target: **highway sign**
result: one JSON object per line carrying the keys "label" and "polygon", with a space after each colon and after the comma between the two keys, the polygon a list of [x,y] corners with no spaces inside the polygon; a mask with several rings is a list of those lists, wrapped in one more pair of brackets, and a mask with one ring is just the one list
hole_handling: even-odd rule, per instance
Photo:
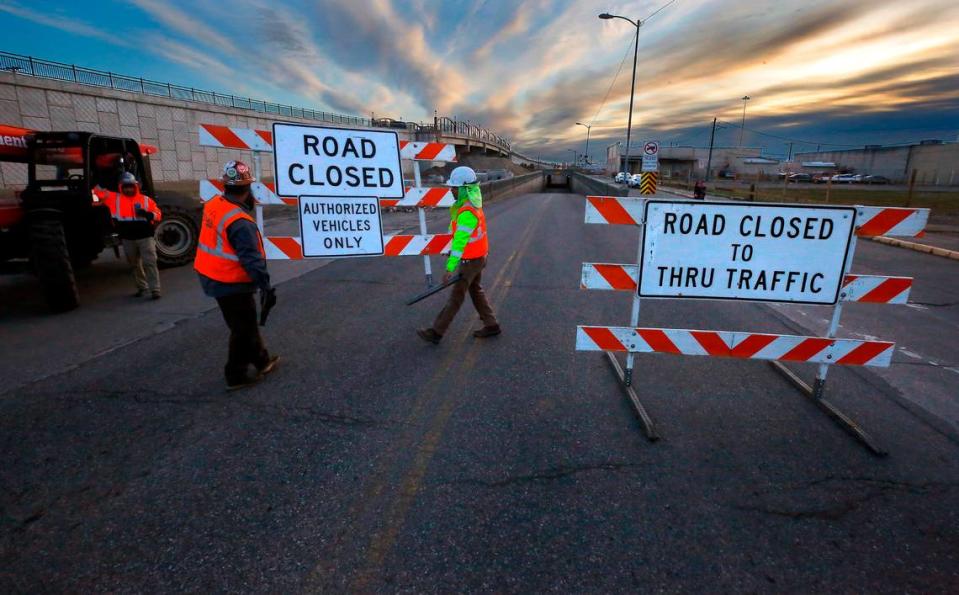
{"label": "highway sign", "polygon": [[299,200],[299,207],[302,247],[302,257],[307,258],[319,258],[384,255],[384,245],[379,200],[375,197],[345,197],[301,196]]}
{"label": "highway sign", "polygon": [[643,144],[642,165],[641,172],[654,172],[658,170],[659,141],[648,141]]}
{"label": "highway sign", "polygon": [[276,178],[276,193],[281,196],[298,196],[353,197],[376,196],[382,198],[403,198],[404,190],[398,135],[395,131],[377,131],[343,128],[334,128],[282,123],[277,123],[273,125],[274,159]]}
{"label": "highway sign", "polygon": [[818,304],[836,304],[844,277],[848,247],[854,228],[857,210],[853,207],[784,206],[769,204],[748,205],[717,202],[650,200],[646,204],[645,219],[646,223],[640,267],[639,296],[720,299]]}

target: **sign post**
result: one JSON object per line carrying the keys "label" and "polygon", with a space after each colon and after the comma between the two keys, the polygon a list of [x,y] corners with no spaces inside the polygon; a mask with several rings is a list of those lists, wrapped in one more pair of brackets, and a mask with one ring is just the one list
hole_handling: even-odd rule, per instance
{"label": "sign post", "polygon": [[658,157],[660,146],[658,141],[648,141],[643,145],[642,164],[641,172],[654,172],[658,171]]}

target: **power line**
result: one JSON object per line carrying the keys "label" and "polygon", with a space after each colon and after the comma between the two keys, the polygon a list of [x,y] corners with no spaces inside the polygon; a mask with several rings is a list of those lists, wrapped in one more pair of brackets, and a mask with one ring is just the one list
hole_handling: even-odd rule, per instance
{"label": "power line", "polygon": [[634,40],[630,39],[623,57],[615,75],[612,80],[601,104],[590,122],[590,126],[592,126],[605,104],[616,81],[629,54],[633,41]]}
{"label": "power line", "polygon": [[819,141],[811,141],[772,134],[723,121],[719,122],[731,127],[742,128],[756,134],[786,141],[791,141],[797,143],[815,145],[835,146],[842,147],[858,147],[863,145],[857,144],[851,144],[831,143]]}
{"label": "power line", "polygon": [[677,0],[671,0],[665,4],[645,18],[641,22],[647,21],[660,12],[675,2]]}

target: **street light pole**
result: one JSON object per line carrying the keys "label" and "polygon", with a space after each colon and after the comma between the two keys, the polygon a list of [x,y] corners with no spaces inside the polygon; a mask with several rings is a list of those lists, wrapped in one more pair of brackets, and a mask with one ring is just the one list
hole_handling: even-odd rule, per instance
{"label": "street light pole", "polygon": [[743,103],[743,110],[741,128],[739,142],[739,148],[742,148],[743,144],[743,139],[744,127],[746,111],[746,105],[747,101],[751,99],[748,95],[742,97]]}
{"label": "street light pole", "polygon": [[711,166],[714,144],[715,132],[716,128],[717,118],[714,117],[711,134],[710,141],[707,163],[705,177],[705,181],[709,181],[710,177]]}
{"label": "street light pole", "polygon": [[589,154],[588,150],[589,144],[590,133],[592,125],[582,124],[584,123],[577,122],[576,124],[587,128],[587,135],[585,151],[584,156],[584,164],[588,165]]}
{"label": "street light pole", "polygon": [[632,70],[631,89],[628,117],[627,136],[627,140],[623,170],[624,173],[628,172],[629,168],[630,147],[631,139],[631,127],[633,111],[636,73],[638,54],[638,38],[639,30],[642,24],[640,20],[633,21],[632,19],[617,15],[612,15],[608,13],[601,13],[598,18],[606,20],[617,18],[624,20],[628,22],[635,27],[634,57]]}

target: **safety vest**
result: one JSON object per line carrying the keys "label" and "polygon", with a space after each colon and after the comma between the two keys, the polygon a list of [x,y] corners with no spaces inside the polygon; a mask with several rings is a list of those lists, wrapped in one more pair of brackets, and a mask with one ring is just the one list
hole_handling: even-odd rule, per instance
{"label": "safety vest", "polygon": [[159,222],[162,216],[161,212],[155,202],[147,196],[137,191],[136,195],[129,197],[120,192],[107,191],[101,188],[93,188],[93,194],[110,209],[112,217],[116,220],[121,222],[138,221],[145,221],[145,219],[136,216],[136,212],[138,208],[154,214],[154,223]]}
{"label": "safety vest", "polygon": [[[227,237],[227,229],[233,222],[243,219],[255,223],[251,215],[244,209],[219,195],[204,204],[200,233],[194,265],[197,272],[211,279],[225,283],[249,283],[253,280],[242,266],[236,253]],[[265,253],[261,236],[258,231],[259,249],[264,259]]]}
{"label": "safety vest", "polygon": [[482,209],[478,209],[466,202],[457,212],[457,216],[453,221],[451,226],[453,235],[456,233],[459,214],[465,211],[472,213],[478,220],[476,228],[472,230],[469,240],[462,256],[463,259],[468,260],[484,257],[488,255],[488,239],[485,215]]}

